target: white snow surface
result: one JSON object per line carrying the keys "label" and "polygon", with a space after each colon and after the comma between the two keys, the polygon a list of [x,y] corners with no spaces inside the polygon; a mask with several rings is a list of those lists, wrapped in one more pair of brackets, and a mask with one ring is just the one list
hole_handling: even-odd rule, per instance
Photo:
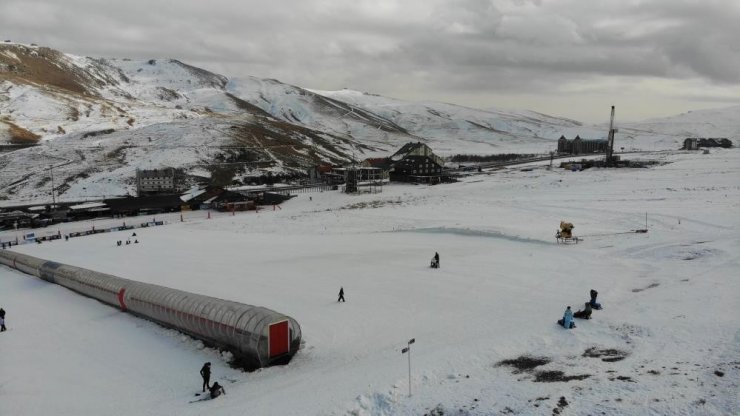
{"label": "white snow surface", "polygon": [[[433,186],[387,185],[382,193],[351,196],[335,192],[301,194],[274,210],[226,214],[197,211],[163,217],[168,225],[136,230],[140,243],[117,248],[115,241],[127,236],[122,232],[14,247],[17,251],[120,276],[273,309],[298,319],[304,335],[302,348],[289,364],[249,373],[228,367],[229,355],[203,346],[201,342],[22,273],[0,266],[0,304],[7,312],[7,332],[0,333],[0,415],[349,415],[496,414],[551,415],[556,407],[564,415],[740,415],[740,151],[733,149],[702,153],[675,152],[646,155],[666,163],[649,169],[550,171],[541,165],[484,172],[457,183]],[[570,331],[554,324],[568,304],[578,311],[593,287],[605,307]],[[212,401],[189,403],[200,389],[199,367],[206,361],[213,362],[213,379],[226,387],[227,395]],[[546,357],[550,362],[531,371],[518,373],[498,362],[523,356]],[[560,220],[573,221],[580,244],[557,245],[553,237]],[[34,230],[40,235],[120,224],[120,218]],[[562,371],[565,376],[589,375],[583,380],[535,383],[536,371]],[[625,359],[611,362],[583,355],[591,347],[617,350]],[[417,340],[412,346],[410,398],[407,355],[400,354],[410,337]],[[427,267],[435,250],[441,255],[441,269]],[[339,286],[344,287],[347,303],[336,303]],[[4,242],[23,231],[0,233]],[[125,219],[133,224],[150,220],[144,217]],[[648,234],[629,233],[646,226]]]}

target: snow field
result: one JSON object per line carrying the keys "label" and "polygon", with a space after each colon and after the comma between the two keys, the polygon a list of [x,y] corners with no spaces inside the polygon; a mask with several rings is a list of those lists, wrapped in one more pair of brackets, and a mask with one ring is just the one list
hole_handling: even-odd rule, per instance
{"label": "snow field", "polygon": [[[8,311],[9,332],[0,334],[0,414],[56,415],[103,414],[416,415],[438,409],[447,414],[487,415],[500,413],[550,415],[555,407],[570,415],[698,414],[721,415],[738,413],[740,285],[738,281],[740,234],[740,152],[732,150],[709,154],[681,153],[660,155],[667,164],[648,169],[561,171],[507,169],[469,177],[455,184],[433,186],[389,185],[380,194],[349,196],[334,192],[302,194],[282,205],[282,210],[215,215],[208,221],[201,212],[188,213],[185,223],[169,217],[170,225],[136,230],[140,245],[115,246],[127,234],[113,233],[17,247],[21,252],[134,279],[274,309],[299,320],[305,344],[289,365],[248,373],[228,368],[227,357],[199,342],[5,267],[0,270],[0,305]],[[568,332],[555,324],[567,305],[578,311],[593,287],[606,308]],[[204,361],[214,362],[213,380],[225,385],[228,395],[213,402],[189,404],[200,385],[198,370]],[[526,355],[546,358],[551,362],[522,373],[496,363]],[[561,219],[574,222],[579,245],[555,245],[554,233]],[[408,397],[407,357],[399,352],[410,338],[417,339],[412,348],[412,397]],[[562,371],[562,377],[588,375],[584,380],[534,382],[548,372]],[[427,267],[435,250],[441,254],[441,269]],[[594,349],[615,350],[601,357],[583,356]],[[648,215],[648,234],[625,233],[645,226],[645,211]],[[345,289],[346,304],[335,302],[340,285]]]}

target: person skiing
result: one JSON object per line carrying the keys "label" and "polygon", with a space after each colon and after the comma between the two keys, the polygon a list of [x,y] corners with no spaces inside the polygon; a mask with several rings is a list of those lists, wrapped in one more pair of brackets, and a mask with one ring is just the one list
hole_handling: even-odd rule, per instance
{"label": "person skiing", "polygon": [[439,268],[440,264],[440,260],[438,252],[435,252],[434,259],[435,268]]}
{"label": "person skiing", "polygon": [[339,290],[338,298],[337,302],[345,302],[343,287],[340,287],[340,292]]}
{"label": "person skiing", "polygon": [[596,302],[596,300],[598,293],[596,290],[592,289],[590,291],[590,300],[589,302],[592,308],[598,310],[602,309],[602,305],[601,304]]}
{"label": "person skiing", "polygon": [[580,310],[574,313],[573,316],[574,318],[587,319],[591,319],[592,309],[590,302],[586,302],[585,305],[584,310]]}
{"label": "person skiing", "polygon": [[558,320],[558,324],[562,326],[567,329],[575,328],[575,325],[573,321],[573,313],[570,306],[567,306],[562,319]]}
{"label": "person skiing", "polygon": [[209,384],[211,372],[211,364],[210,362],[206,362],[203,366],[200,371],[200,375],[202,376],[203,380],[203,392],[205,392],[207,388],[209,389],[211,388]]}
{"label": "person skiing", "polygon": [[210,394],[210,399],[214,399],[222,394],[226,395],[225,390],[218,382],[214,382],[214,384],[209,388]]}

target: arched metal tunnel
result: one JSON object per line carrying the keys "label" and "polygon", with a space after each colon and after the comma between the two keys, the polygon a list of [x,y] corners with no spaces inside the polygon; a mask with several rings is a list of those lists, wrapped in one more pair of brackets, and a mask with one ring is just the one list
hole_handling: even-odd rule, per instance
{"label": "arched metal tunnel", "polygon": [[157,285],[139,282],[83,268],[64,264],[2,249],[0,253],[0,263],[23,272],[60,285],[79,293],[138,316],[186,333],[211,345],[231,351],[239,365],[249,370],[288,362],[300,347],[301,329],[298,323],[292,318],[269,309],[182,291]]}

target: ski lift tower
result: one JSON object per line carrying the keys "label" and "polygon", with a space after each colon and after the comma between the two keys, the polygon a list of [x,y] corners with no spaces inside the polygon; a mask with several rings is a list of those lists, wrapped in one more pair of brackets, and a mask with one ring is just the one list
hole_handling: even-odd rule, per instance
{"label": "ski lift tower", "polygon": [[614,143],[614,136],[618,129],[614,128],[615,106],[611,106],[611,114],[609,131],[608,136],[608,140],[606,152],[606,156],[605,165],[608,167],[617,165],[613,155]]}

